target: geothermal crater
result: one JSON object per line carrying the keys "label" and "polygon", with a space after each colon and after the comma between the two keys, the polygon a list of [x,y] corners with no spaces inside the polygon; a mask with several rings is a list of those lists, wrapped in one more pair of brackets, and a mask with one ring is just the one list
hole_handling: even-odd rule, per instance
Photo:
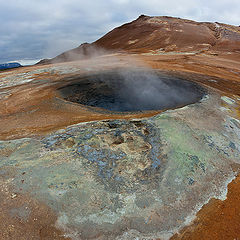
{"label": "geothermal crater", "polygon": [[199,101],[204,95],[204,89],[195,83],[168,75],[147,70],[116,70],[118,71],[105,72],[94,75],[74,78],[69,85],[59,88],[60,94],[65,100],[89,106],[101,108],[112,111],[123,112],[130,112],[150,110],[161,110],[180,107],[186,105]]}

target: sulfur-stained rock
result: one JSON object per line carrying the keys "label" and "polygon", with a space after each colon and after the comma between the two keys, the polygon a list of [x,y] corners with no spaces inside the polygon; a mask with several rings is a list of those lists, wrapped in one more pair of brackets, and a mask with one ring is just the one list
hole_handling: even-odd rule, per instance
{"label": "sulfur-stained rock", "polygon": [[[105,239],[112,239],[123,234],[133,234],[126,229],[134,229],[136,237],[139,233],[152,238],[163,236],[165,232],[171,233],[187,223],[187,219],[212,197],[225,198],[225,186],[235,177],[231,165],[240,163],[239,141],[238,130],[233,127],[239,121],[230,116],[226,116],[222,112],[218,94],[212,94],[202,101],[183,108],[168,111],[151,118],[139,120],[111,120],[77,124],[41,137],[37,137],[6,141],[0,142],[1,154],[0,169],[8,169],[8,173],[2,176],[2,181],[7,182],[12,175],[11,185],[15,194],[27,194],[51,208],[58,217],[57,226],[70,236],[80,239],[89,239],[101,237]],[[27,220],[29,212],[21,207],[10,210],[11,215]],[[214,102],[212,113],[215,117],[216,125],[208,128],[203,127],[208,123],[208,119],[204,117]],[[197,120],[202,123],[196,126],[189,116],[195,117],[200,110],[203,117]],[[95,231],[90,231],[89,226]]]}

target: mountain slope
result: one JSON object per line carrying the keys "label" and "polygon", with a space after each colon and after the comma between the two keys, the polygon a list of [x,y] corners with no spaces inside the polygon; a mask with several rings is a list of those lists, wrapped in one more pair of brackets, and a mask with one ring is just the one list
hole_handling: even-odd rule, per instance
{"label": "mountain slope", "polygon": [[[54,58],[49,60],[42,60],[40,63],[44,64],[76,60],[86,57],[104,54],[103,49],[115,52],[118,51],[125,51],[131,53],[145,53],[149,52],[154,53],[177,52],[185,52],[198,53],[200,52],[211,53],[211,51],[218,52],[240,52],[240,27],[217,23],[201,22],[197,22],[189,20],[164,16],[162,17],[151,17],[142,15],[137,19],[114,29],[96,41],[90,44],[85,43],[76,48],[69,51],[65,52]],[[101,51],[97,50],[95,49],[102,49]]]}

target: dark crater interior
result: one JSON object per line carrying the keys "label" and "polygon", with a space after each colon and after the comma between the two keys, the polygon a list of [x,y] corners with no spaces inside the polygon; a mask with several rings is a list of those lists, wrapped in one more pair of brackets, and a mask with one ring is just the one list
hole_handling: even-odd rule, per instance
{"label": "dark crater interior", "polygon": [[205,93],[205,90],[200,86],[195,83],[168,75],[148,70],[129,70],[124,69],[110,72],[103,72],[95,75],[75,77],[69,85],[59,88],[58,90],[60,94],[65,100],[89,106],[101,108],[112,111],[123,112],[132,112],[150,110],[161,110],[175,108],[190,104],[199,101]]}

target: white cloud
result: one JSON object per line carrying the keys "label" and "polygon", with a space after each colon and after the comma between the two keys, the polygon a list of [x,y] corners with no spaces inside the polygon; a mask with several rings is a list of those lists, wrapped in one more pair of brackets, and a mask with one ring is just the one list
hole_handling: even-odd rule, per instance
{"label": "white cloud", "polygon": [[236,25],[240,25],[240,7],[239,0],[159,0],[104,0],[94,0],[90,1],[82,0],[14,0],[6,1],[0,0],[0,19],[1,23],[0,28],[1,35],[0,36],[0,62],[4,59],[12,60],[22,58],[32,58],[51,57],[69,48],[77,47],[83,42],[93,42],[113,28],[129,21],[133,20],[142,14],[159,16],[163,15],[167,15],[201,21],[216,21]]}

